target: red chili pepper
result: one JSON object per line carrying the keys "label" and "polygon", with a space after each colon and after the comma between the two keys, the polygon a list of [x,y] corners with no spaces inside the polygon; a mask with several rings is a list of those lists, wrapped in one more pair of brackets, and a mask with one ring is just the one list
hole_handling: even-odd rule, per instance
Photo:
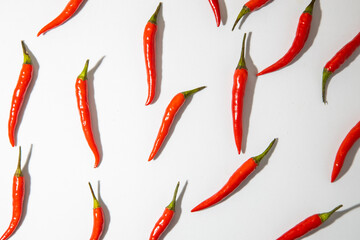
{"label": "red chili pepper", "polygon": [[342,142],[338,150],[335,160],[334,164],[331,178],[331,182],[334,182],[340,172],[344,162],[346,156],[348,152],[354,144],[360,137],[360,120],[349,132],[346,136],[345,138]]}
{"label": "red chili pepper", "polygon": [[95,157],[95,168],[98,167],[100,160],[100,155],[94,138],[91,123],[91,118],[89,106],[88,101],[87,75],[89,60],[87,60],[84,68],[81,74],[77,78],[75,86],[75,90],[80,117],[81,122],[84,134],[89,146],[91,149]]}
{"label": "red chili pepper", "polygon": [[246,85],[248,73],[245,61],[244,53],[246,34],[244,34],[242,46],[241,57],[238,64],[234,74],[233,80],[232,97],[232,109],[233,125],[235,141],[237,148],[239,155],[241,151],[242,139],[242,132],[243,134],[242,123],[243,101]]}
{"label": "red chili pepper", "polygon": [[37,36],[38,36],[56,27],[57,27],[65,22],[70,18],[73,16],[76,11],[80,6],[83,1],[84,0],[70,0],[63,11],[53,20],[45,26],[38,32]]}
{"label": "red chili pepper", "polygon": [[171,203],[166,207],[162,215],[156,223],[150,235],[150,236],[149,240],[155,240],[159,239],[160,236],[165,230],[169,224],[174,215],[175,211],[176,198],[179,186],[179,182],[178,182],[175,189]]}
{"label": "red chili pepper", "polygon": [[93,212],[93,216],[94,220],[93,227],[92,236],[91,234],[90,240],[98,240],[100,237],[103,231],[104,225],[104,217],[103,210],[95,196],[94,192],[90,183],[89,181],[89,186],[92,194],[94,203]]}
{"label": "red chili pepper", "polygon": [[274,143],[275,143],[276,139],[274,139],[263,153],[257,156],[253,157],[249,159],[240,166],[232,175],[224,186],[216,193],[209,198],[202,202],[190,211],[192,212],[199,211],[214,205],[222,200],[226,197],[232,192],[240,185],[243,180],[247,178],[249,174],[253,172],[258,165],[262,159],[270,150]]}
{"label": "red chili pepper", "polygon": [[221,26],[220,25],[221,19],[220,9],[218,0],[209,0],[209,2],[214,13],[215,18],[217,27]]}
{"label": "red chili pepper", "polygon": [[322,94],[323,102],[326,103],[326,95],[325,97],[326,85],[327,81],[330,75],[338,69],[345,61],[345,60],[349,58],[352,54],[360,45],[360,31],[355,37],[340,50],[336,53],[334,57],[326,64],[323,70],[322,90]]}
{"label": "red chili pepper", "polygon": [[162,4],[161,2],[160,2],[156,10],[147,23],[144,31],[143,38],[143,43],[145,59],[146,71],[147,75],[148,91],[148,96],[145,105],[150,105],[148,104],[152,103],[156,90],[156,74],[155,43],[155,39],[157,28],[157,16]]}
{"label": "red chili pepper", "polygon": [[233,31],[235,27],[242,17],[248,13],[249,13],[260,8],[268,2],[271,0],[251,0],[244,4],[244,5],[242,9],[238,15],[232,29]]}
{"label": "red chili pepper", "polygon": [[312,17],[312,13],[313,7],[315,0],[312,0],[300,17],[299,21],[295,38],[291,47],[285,55],[279,60],[275,63],[257,74],[257,76],[258,76],[278,70],[283,67],[290,63],[302,49],[303,48],[308,37],[311,25]]}
{"label": "red chili pepper", "polygon": [[13,147],[15,144],[15,130],[17,123],[19,113],[28,88],[32,78],[33,68],[30,56],[29,55],[26,50],[25,45],[23,41],[21,41],[24,56],[24,60],[20,74],[16,87],[15,87],[12,99],[9,119],[8,124],[8,133],[10,142]]}
{"label": "red chili pepper", "polygon": [[293,240],[298,238],[304,235],[308,232],[318,227],[330,217],[335,211],[339,209],[343,205],[340,205],[336,207],[336,208],[329,212],[318,214],[313,215],[307,218],[295,226],[287,232],[277,239],[278,240]]}
{"label": "red chili pepper", "polygon": [[25,192],[25,180],[21,170],[21,147],[19,147],[19,155],[17,168],[13,178],[13,188],[12,192],[13,204],[13,209],[12,218],[9,227],[1,237],[0,240],[5,240],[9,238],[11,236],[18,226],[22,213],[24,196]]}
{"label": "red chili pepper", "polygon": [[150,155],[148,161],[150,161],[154,158],[161,146],[168,133],[169,130],[176,114],[185,101],[187,97],[188,97],[197,92],[205,88],[205,86],[204,86],[191,90],[179,93],[176,95],[174,97],[169,104],[166,109],[163,118],[162,123],[160,128],[156,139],[152,150]]}

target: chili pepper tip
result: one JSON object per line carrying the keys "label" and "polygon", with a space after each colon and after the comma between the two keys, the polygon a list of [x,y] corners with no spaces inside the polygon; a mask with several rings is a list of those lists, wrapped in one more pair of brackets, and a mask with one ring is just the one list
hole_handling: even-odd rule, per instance
{"label": "chili pepper tip", "polygon": [[182,92],[182,93],[184,96],[186,98],[194,94],[199,91],[200,91],[205,88],[206,88],[206,86],[202,86],[202,87],[197,88],[187,91]]}
{"label": "chili pepper tip", "polygon": [[251,11],[248,7],[244,5],[242,9],[238,15],[232,28],[232,32],[233,31],[235,27],[242,17]]}
{"label": "chili pepper tip", "polygon": [[172,211],[175,211],[176,198],[179,186],[180,183],[178,182],[175,189],[173,196],[173,198],[171,202],[166,208],[167,208]]}
{"label": "chili pepper tip", "polygon": [[341,205],[343,204],[337,206],[337,207],[330,211],[325,213],[318,214],[322,222],[324,222],[336,211],[344,205]]}
{"label": "chili pepper tip", "polygon": [[265,150],[264,152],[257,156],[253,157],[252,158],[256,164],[259,164],[262,159],[271,149],[277,139],[276,137],[274,140],[273,138],[273,140]]}
{"label": "chili pepper tip", "polygon": [[326,84],[328,79],[332,73],[333,72],[331,72],[325,68],[323,70],[322,88],[322,99],[325,104],[327,103],[326,96]]}

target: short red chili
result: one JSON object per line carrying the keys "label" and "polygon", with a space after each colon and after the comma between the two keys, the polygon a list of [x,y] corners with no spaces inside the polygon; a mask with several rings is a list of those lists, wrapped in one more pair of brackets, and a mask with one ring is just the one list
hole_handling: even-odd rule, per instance
{"label": "short red chili", "polygon": [[39,36],[44,33],[64,23],[65,22],[74,15],[74,14],[84,0],[70,0],[63,11],[53,20],[45,26],[38,32],[37,36]]}
{"label": "short red chili", "polygon": [[292,45],[286,54],[279,60],[272,65],[266,68],[257,74],[257,76],[258,76],[278,70],[283,67],[284,67],[292,61],[303,48],[308,37],[311,25],[312,17],[313,6],[316,0],[312,0],[300,17],[295,37]]}
{"label": "short red chili", "polygon": [[179,93],[176,95],[174,97],[166,108],[160,128],[156,139],[152,150],[149,157],[148,161],[150,161],[154,158],[161,146],[166,137],[174,119],[176,115],[176,114],[180,108],[184,103],[187,97],[188,97],[201,90],[205,88],[205,86],[203,86],[198,88],[191,90]]}
{"label": "short red chili", "polygon": [[8,133],[10,142],[12,146],[15,146],[15,130],[17,125],[18,117],[20,111],[26,94],[28,88],[32,79],[33,67],[30,56],[26,50],[25,46],[24,41],[21,41],[24,56],[24,60],[18,81],[14,91],[11,104],[10,113],[8,124]]}
{"label": "short red chili", "polygon": [[263,153],[257,156],[253,157],[249,159],[238,168],[232,175],[224,186],[216,193],[209,198],[202,202],[190,211],[193,212],[199,211],[214,205],[222,200],[226,197],[238,187],[241,183],[245,179],[254,171],[264,156],[269,152],[276,140],[275,138]]}
{"label": "short red chili", "polygon": [[335,54],[335,55],[325,66],[323,70],[322,89],[322,98],[324,103],[327,103],[326,98],[326,85],[327,81],[331,74],[337,70],[352,54],[360,45],[360,31],[354,38]]}
{"label": "short red chili", "polygon": [[88,185],[89,184],[90,189],[93,199],[94,203],[93,212],[93,218],[94,220],[92,234],[90,238],[90,240],[96,240],[100,239],[101,235],[103,231],[104,225],[104,215],[103,210],[95,196],[94,192],[90,183],[89,181]]}
{"label": "short red chili", "polygon": [[156,82],[157,78],[156,69],[155,44],[155,40],[157,29],[157,16],[160,10],[162,3],[160,2],[156,10],[147,23],[144,30],[143,39],[143,44],[145,59],[146,71],[147,75],[148,91],[148,96],[145,105],[151,104],[154,98],[156,91]]}
{"label": "short red chili", "polygon": [[12,218],[9,227],[1,237],[0,240],[5,240],[9,238],[17,228],[21,218],[23,206],[23,202],[25,193],[25,180],[21,170],[21,147],[19,147],[19,155],[17,168],[13,178],[13,188],[12,193],[13,203],[13,209]]}
{"label": "short red chili", "polygon": [[175,213],[175,210],[176,198],[179,186],[179,182],[178,182],[175,189],[171,203],[166,207],[162,215],[156,223],[150,235],[150,236],[149,240],[157,240],[165,230],[168,226],[172,219]]}
{"label": "short red chili", "polygon": [[329,212],[318,214],[313,215],[307,218],[295,226],[285,233],[280,237],[276,240],[293,240],[298,238],[304,235],[308,232],[318,227],[328,219],[333,213],[339,209],[343,205],[340,205],[336,207],[336,208]]}
{"label": "short red chili", "polygon": [[215,18],[217,27],[219,27],[220,26],[221,18],[220,8],[218,0],[209,0],[209,2],[214,13]]}

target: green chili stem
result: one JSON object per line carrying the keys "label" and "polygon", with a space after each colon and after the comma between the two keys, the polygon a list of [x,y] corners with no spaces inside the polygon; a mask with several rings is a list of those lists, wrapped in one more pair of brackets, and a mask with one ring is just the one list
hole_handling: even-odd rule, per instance
{"label": "green chili stem", "polygon": [[257,156],[251,158],[256,162],[254,163],[259,164],[262,159],[270,150],[277,139],[276,137],[269,145],[264,152]]}
{"label": "green chili stem", "polygon": [[24,41],[22,39],[21,43],[24,57],[24,61],[23,64],[31,64],[31,59],[26,49]]}
{"label": "green chili stem", "polygon": [[160,10],[162,3],[163,2],[160,2],[157,7],[155,12],[154,13],[151,17],[149,21],[150,22],[156,25],[157,23],[157,16]]}
{"label": "green chili stem", "polygon": [[182,93],[184,96],[186,98],[203,89],[207,87],[206,86],[202,86],[202,87],[197,88],[187,91],[182,92]]}
{"label": "green chili stem", "polygon": [[332,210],[328,212],[324,213],[318,214],[322,222],[324,222],[336,211],[344,205],[340,205],[338,206]]}
{"label": "green chili stem", "polygon": [[234,24],[232,28],[232,32],[233,31],[235,27],[242,17],[251,11],[248,7],[244,5],[242,9],[238,15]]}
{"label": "green chili stem", "polygon": [[307,13],[311,15],[312,15],[313,7],[316,0],[312,0],[310,4],[308,5],[303,13]]}
{"label": "green chili stem", "polygon": [[96,197],[95,196],[94,192],[90,183],[91,182],[88,182],[90,189],[94,202],[94,207],[93,208],[95,209],[100,207],[100,205]]}
{"label": "green chili stem", "polygon": [[326,84],[329,77],[332,73],[333,72],[328,71],[325,67],[323,71],[322,87],[322,98],[324,103],[327,103],[326,98]]}
{"label": "green chili stem", "polygon": [[83,70],[79,76],[78,75],[78,79],[85,80],[87,80],[88,67],[89,63],[89,59],[87,59]]}
{"label": "green chili stem", "polygon": [[16,177],[20,177],[23,176],[21,169],[21,146],[19,146],[19,154],[17,168],[15,174]]}
{"label": "green chili stem", "polygon": [[166,208],[170,210],[175,211],[176,198],[179,186],[179,182],[178,182],[175,189],[173,196],[173,198],[171,202]]}
{"label": "green chili stem", "polygon": [[236,69],[247,69],[245,61],[245,56],[244,58],[245,52],[245,48],[246,32],[243,37],[242,47],[241,56],[238,64]]}

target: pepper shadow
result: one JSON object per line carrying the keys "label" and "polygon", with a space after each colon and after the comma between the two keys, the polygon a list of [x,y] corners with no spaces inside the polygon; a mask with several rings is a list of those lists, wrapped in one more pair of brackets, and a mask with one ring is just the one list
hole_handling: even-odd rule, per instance
{"label": "pepper shadow", "polygon": [[244,98],[243,113],[243,117],[242,122],[243,126],[242,147],[241,146],[243,154],[244,153],[246,149],[247,143],[247,138],[249,129],[250,119],[253,103],[253,101],[257,77],[256,74],[258,71],[251,58],[249,48],[250,50],[250,45],[252,34],[252,32],[249,32],[247,38],[245,53],[245,58],[246,64],[248,71],[248,78],[246,86]]}
{"label": "pepper shadow", "polygon": [[219,4],[221,17],[221,21],[223,25],[225,25],[227,21],[228,18],[227,9],[226,5],[224,0],[219,0]]}
{"label": "pepper shadow", "polygon": [[335,222],[336,220],[344,215],[349,212],[359,207],[360,207],[360,203],[359,203],[347,209],[340,211],[336,211],[336,212],[332,214],[332,216],[317,228],[313,230],[298,239],[304,239],[308,237],[322,229],[325,228]]}
{"label": "pepper shadow", "polygon": [[165,238],[165,237],[173,228],[178,222],[180,218],[182,211],[181,207],[184,194],[186,190],[188,183],[188,181],[186,181],[183,188],[176,201],[175,209],[175,213],[172,220],[169,224],[168,226],[163,233],[160,238],[161,239]]}
{"label": "pepper shadow", "polygon": [[[173,122],[170,127],[169,131],[162,144],[157,153],[153,159],[154,160],[156,160],[161,154],[167,143],[171,137],[176,127],[177,123],[183,114],[185,110],[192,100],[193,96],[198,94],[200,93],[196,93],[193,95],[191,95],[187,97],[184,103],[180,108],[174,118]],[[160,129],[160,126],[159,127]]]}
{"label": "pepper shadow", "polygon": [[[271,0],[268,2],[259,9],[253,11],[248,13],[249,14],[244,15],[240,21],[239,22],[238,28],[236,29],[240,29],[248,17],[250,15],[251,15],[252,12],[259,10],[264,7],[265,7],[272,2],[274,1],[272,0]],[[234,24],[235,22],[235,21],[238,15],[237,14],[235,19],[234,20]],[[240,9],[239,14],[241,10],[242,9]]]}
{"label": "pepper shadow", "polygon": [[26,217],[27,213],[29,198],[31,189],[30,184],[31,186],[31,178],[29,172],[29,161],[31,157],[33,145],[31,143],[30,149],[27,155],[25,163],[22,168],[22,172],[24,177],[25,183],[25,191],[23,203],[23,207],[22,214],[21,218],[19,222],[19,226],[16,228],[19,229]]}
{"label": "pepper shadow", "polygon": [[94,75],[96,71],[101,64],[105,56],[103,56],[95,65],[92,69],[88,71],[88,99],[91,117],[92,127],[94,137],[96,144],[97,144],[100,156],[100,163],[101,163],[103,156],[102,144],[101,144],[99,128],[98,123],[98,118],[96,105],[94,95],[95,91],[94,90],[94,83],[93,85],[94,79]]}
{"label": "pepper shadow", "polygon": [[[15,133],[15,147],[17,144],[17,139],[18,131],[20,127],[23,117],[24,113],[30,97],[31,93],[32,92],[36,81],[38,76],[39,66],[39,64],[37,60],[31,51],[28,47],[25,42],[24,42],[27,51],[31,59],[31,60],[33,67],[33,71],[32,78],[30,82],[27,90],[24,97],[23,103],[21,107],[18,115],[18,119],[15,130],[14,135]],[[16,85],[17,84],[13,85],[16,86]]]}
{"label": "pepper shadow", "polygon": [[102,233],[100,239],[104,239],[105,236],[109,228],[110,223],[111,221],[111,217],[110,212],[108,208],[104,202],[101,197],[100,190],[100,181],[98,181],[98,186],[97,188],[98,194],[97,198],[101,207],[102,207],[104,215],[104,220],[105,220],[104,224],[104,228]]}

